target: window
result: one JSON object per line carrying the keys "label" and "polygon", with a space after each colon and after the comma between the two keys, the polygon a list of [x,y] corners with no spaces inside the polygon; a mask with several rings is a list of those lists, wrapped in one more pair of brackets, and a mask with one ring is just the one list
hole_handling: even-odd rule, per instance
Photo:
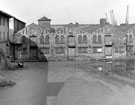
{"label": "window", "polygon": [[7,18],[5,18],[5,26],[7,26]]}
{"label": "window", "polygon": [[93,35],[93,43],[97,43],[97,36],[95,35]]}
{"label": "window", "polygon": [[82,44],[82,36],[80,34],[78,37],[78,44]]}
{"label": "window", "polygon": [[61,30],[61,34],[65,33],[63,32],[65,31]]}
{"label": "window", "polygon": [[26,29],[26,35],[27,33],[27,27]]}
{"label": "window", "polygon": [[63,54],[65,53],[65,48],[64,47],[60,47],[60,53]]}
{"label": "window", "polygon": [[133,37],[131,33],[129,36],[129,42],[132,43],[133,41]]}
{"label": "window", "polygon": [[23,29],[22,34],[24,34],[24,30]]}
{"label": "window", "polygon": [[87,53],[88,48],[86,47],[79,47],[78,49],[78,53]]}
{"label": "window", "polygon": [[44,36],[42,34],[40,37],[40,44],[44,44]]}
{"label": "window", "polygon": [[50,48],[46,47],[44,48],[40,48],[41,51],[40,54],[50,54]]}
{"label": "window", "polygon": [[5,27],[5,18],[3,16],[3,24]]}
{"label": "window", "polygon": [[0,17],[0,25],[2,25],[2,17]]}
{"label": "window", "polygon": [[66,28],[64,28],[64,33],[66,33]]}
{"label": "window", "polygon": [[7,17],[6,20],[7,26],[9,26],[9,21]]}
{"label": "window", "polygon": [[2,40],[2,32],[0,32],[0,40]]}
{"label": "window", "polygon": [[9,33],[7,31],[7,34],[6,38],[9,39]]}
{"label": "window", "polygon": [[129,41],[128,34],[126,34],[126,41]]}
{"label": "window", "polygon": [[98,35],[98,43],[102,43],[102,39],[101,35]]}
{"label": "window", "polygon": [[86,44],[87,44],[87,36],[85,34],[83,37],[83,43]]}
{"label": "window", "polygon": [[60,40],[61,44],[62,44],[66,43],[64,41],[64,35],[61,35],[61,39]]}
{"label": "window", "polygon": [[65,47],[56,47],[55,49],[55,53],[58,54],[65,54]]}
{"label": "window", "polygon": [[45,44],[49,44],[49,35],[46,35],[45,40]]}
{"label": "window", "polygon": [[7,40],[7,31],[5,34],[5,40]]}
{"label": "window", "polygon": [[5,40],[5,32],[3,32],[3,40]]}
{"label": "window", "polygon": [[59,44],[59,37],[60,36],[56,35],[55,40],[55,44]]}

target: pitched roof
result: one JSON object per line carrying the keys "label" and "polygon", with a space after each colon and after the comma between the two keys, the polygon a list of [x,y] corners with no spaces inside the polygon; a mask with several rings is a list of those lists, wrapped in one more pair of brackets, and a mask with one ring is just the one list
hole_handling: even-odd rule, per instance
{"label": "pitched roof", "polygon": [[89,33],[92,33],[98,29],[103,27],[107,25],[112,26],[111,24],[107,23],[105,24],[92,24],[87,27],[83,28],[83,30]]}
{"label": "pitched roof", "polygon": [[54,24],[50,26],[52,27],[50,28],[55,28],[53,29],[58,30],[62,28],[68,24]]}
{"label": "pitched roof", "polygon": [[129,29],[135,26],[135,24],[129,24],[125,25],[121,25],[116,27],[118,28],[123,32],[125,32]]}
{"label": "pitched roof", "polygon": [[81,28],[89,27],[91,24],[79,24],[78,26]]}
{"label": "pitched roof", "polygon": [[14,17],[9,14],[5,12],[0,10],[0,14],[4,15],[10,18],[12,17]]}
{"label": "pitched roof", "polygon": [[87,27],[83,28],[83,30],[89,33],[91,33],[100,27],[102,26],[99,24],[92,24]]}
{"label": "pitched roof", "polygon": [[119,39],[124,38],[125,38],[125,33],[123,32],[118,28],[116,27],[118,26],[112,26],[108,32],[108,33],[112,33],[113,34],[113,38],[117,38],[115,39],[121,38]]}
{"label": "pitched roof", "polygon": [[44,16],[41,18],[37,20],[40,21],[50,21],[52,20]]}

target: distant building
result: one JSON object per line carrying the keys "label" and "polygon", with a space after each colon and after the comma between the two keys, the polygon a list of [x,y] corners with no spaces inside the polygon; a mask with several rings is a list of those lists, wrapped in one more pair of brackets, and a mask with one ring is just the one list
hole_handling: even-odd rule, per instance
{"label": "distant building", "polygon": [[[100,19],[100,24],[80,24],[76,22],[75,24],[71,23],[67,24],[63,24],[53,25],[49,22],[52,20],[46,17],[43,17],[38,20],[38,25],[33,23],[27,26],[16,33],[14,38],[16,41],[16,43],[20,43],[25,44],[21,41],[23,41],[27,44],[22,46],[23,51],[22,51],[24,59],[36,59],[40,60],[44,57],[48,60],[62,60],[73,59],[77,60],[88,59],[97,59],[110,57],[113,58],[124,58],[128,56],[126,55],[132,55],[133,57],[135,51],[134,46],[134,39],[133,41],[134,35],[134,31],[130,31],[135,29],[134,28],[134,27],[123,28],[128,26],[112,26],[112,25],[108,23],[107,24],[105,19]],[[128,47],[131,46],[131,41],[133,46],[132,47]],[[134,49],[130,52],[129,49]],[[132,37],[131,39],[131,35],[132,33]],[[130,45],[129,44],[130,41]]]}

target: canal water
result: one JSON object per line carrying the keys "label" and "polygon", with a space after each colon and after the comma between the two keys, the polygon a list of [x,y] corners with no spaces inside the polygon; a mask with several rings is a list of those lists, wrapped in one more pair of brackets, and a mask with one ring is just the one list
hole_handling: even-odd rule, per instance
{"label": "canal water", "polygon": [[98,61],[95,60],[91,61],[62,61],[45,63],[43,62],[29,62],[25,63],[25,69],[17,70],[13,72],[8,73],[8,78],[17,83],[15,86],[11,87],[1,88],[0,91],[0,105],[53,105],[52,102],[60,92],[64,85],[66,80],[71,77],[76,73],[83,72],[88,75],[97,74],[105,77],[111,74],[114,74],[120,77],[122,77],[130,80],[134,80],[135,78],[135,62],[133,61]]}

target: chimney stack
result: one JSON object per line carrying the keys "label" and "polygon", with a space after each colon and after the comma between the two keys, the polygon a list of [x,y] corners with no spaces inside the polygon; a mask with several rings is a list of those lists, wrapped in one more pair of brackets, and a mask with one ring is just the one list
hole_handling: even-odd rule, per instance
{"label": "chimney stack", "polygon": [[100,20],[100,24],[103,25],[107,23],[106,20],[106,18],[101,18]]}

